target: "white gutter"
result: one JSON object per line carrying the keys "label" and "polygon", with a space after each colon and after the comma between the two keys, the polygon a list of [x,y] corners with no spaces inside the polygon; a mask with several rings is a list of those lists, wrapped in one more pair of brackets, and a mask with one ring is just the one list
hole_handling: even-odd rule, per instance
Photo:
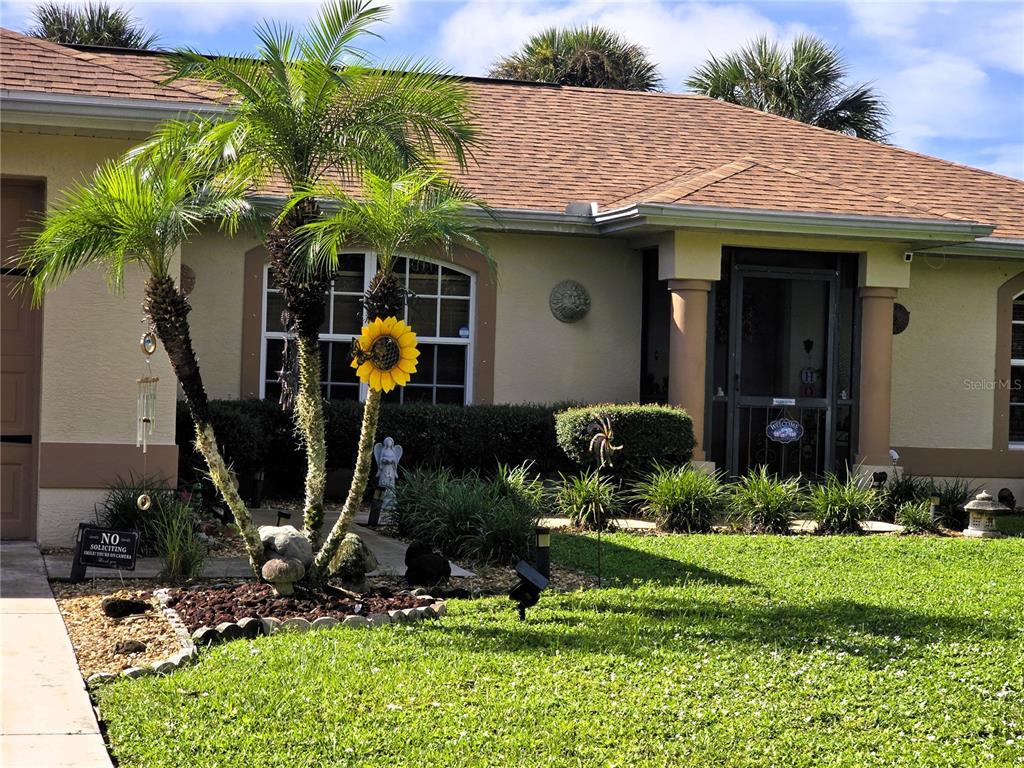
{"label": "white gutter", "polygon": [[687,228],[835,236],[854,238],[912,241],[937,241],[944,244],[967,242],[990,235],[994,230],[994,226],[966,220],[901,218],[820,213],[807,213],[700,206],[647,204],[641,203],[597,214],[594,221],[605,234],[646,227]]}
{"label": "white gutter", "polygon": [[1024,260],[1024,239],[982,237],[972,242],[955,245],[946,245],[928,249],[924,253],[947,255],[953,257],[959,256],[973,258],[996,258],[1019,259]]}

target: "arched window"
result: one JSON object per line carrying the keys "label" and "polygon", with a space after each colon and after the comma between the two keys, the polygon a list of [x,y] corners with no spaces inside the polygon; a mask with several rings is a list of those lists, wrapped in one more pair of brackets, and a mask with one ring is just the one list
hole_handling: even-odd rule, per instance
{"label": "arched window", "polygon": [[[472,402],[473,321],[475,310],[475,274],[451,264],[419,259],[400,258],[393,271],[411,294],[404,319],[416,330],[421,352],[418,369],[409,384],[384,396],[384,401],[462,404]],[[360,385],[350,364],[349,350],[363,323],[360,300],[377,268],[375,255],[371,253],[345,253],[339,259],[339,271],[328,293],[326,317],[320,333],[324,397],[334,400],[363,400],[367,389]],[[285,334],[279,317],[284,306],[283,297],[265,267],[260,382],[260,397],[275,399],[279,396],[278,372],[281,367]]]}
{"label": "arched window", "polygon": [[1011,448],[1024,448],[1024,292],[1014,298],[1012,309],[1012,320],[1009,389],[1009,443]]}

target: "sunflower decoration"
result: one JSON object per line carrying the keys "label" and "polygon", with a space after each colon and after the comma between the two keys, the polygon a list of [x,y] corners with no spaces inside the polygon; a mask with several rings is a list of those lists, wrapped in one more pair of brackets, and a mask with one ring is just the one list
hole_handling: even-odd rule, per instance
{"label": "sunflower decoration", "polygon": [[385,319],[378,317],[363,327],[360,338],[353,340],[351,366],[356,369],[357,377],[375,390],[389,392],[396,386],[404,386],[416,371],[418,354],[416,335],[406,323],[392,316]]}

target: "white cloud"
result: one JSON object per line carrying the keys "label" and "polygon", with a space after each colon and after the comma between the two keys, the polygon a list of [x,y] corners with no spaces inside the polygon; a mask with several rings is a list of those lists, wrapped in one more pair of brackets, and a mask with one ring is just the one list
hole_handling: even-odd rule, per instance
{"label": "white cloud", "polygon": [[891,109],[893,140],[901,145],[917,148],[932,138],[981,138],[995,135],[998,131],[990,118],[994,100],[988,92],[989,78],[985,71],[975,62],[965,57],[938,51],[919,50],[914,53],[912,63],[880,77],[876,83]]}
{"label": "white cloud", "polygon": [[994,172],[1020,179],[1024,179],[1024,143],[1007,143],[1005,144],[987,145],[972,159],[970,163]]}
{"label": "white cloud", "polygon": [[550,26],[597,23],[619,31],[631,40],[647,47],[653,60],[659,64],[667,89],[680,90],[682,81],[710,52],[718,54],[734,50],[760,34],[788,38],[806,28],[799,24],[778,25],[753,8],[738,4],[718,5],[703,3],[674,4],[653,2],[574,2],[556,6],[541,3],[491,2],[487,0],[470,0],[451,15],[442,25],[438,38],[438,55],[464,74],[485,74],[496,58],[514,51],[532,35]]}
{"label": "white cloud", "polygon": [[915,36],[917,31],[917,23],[928,10],[928,3],[918,2],[883,0],[852,0],[848,4],[849,10],[854,19],[857,31],[870,37],[907,39]]}

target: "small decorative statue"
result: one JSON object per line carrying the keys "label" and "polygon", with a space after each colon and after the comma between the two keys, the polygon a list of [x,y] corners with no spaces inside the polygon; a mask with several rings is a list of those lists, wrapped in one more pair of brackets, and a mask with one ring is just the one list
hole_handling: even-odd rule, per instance
{"label": "small decorative statue", "polygon": [[382,491],[381,509],[386,512],[391,512],[395,507],[396,499],[394,490],[398,475],[398,466],[403,454],[402,446],[395,444],[392,437],[386,437],[382,443],[377,443],[374,447],[374,456],[378,466],[377,479],[377,487]]}

